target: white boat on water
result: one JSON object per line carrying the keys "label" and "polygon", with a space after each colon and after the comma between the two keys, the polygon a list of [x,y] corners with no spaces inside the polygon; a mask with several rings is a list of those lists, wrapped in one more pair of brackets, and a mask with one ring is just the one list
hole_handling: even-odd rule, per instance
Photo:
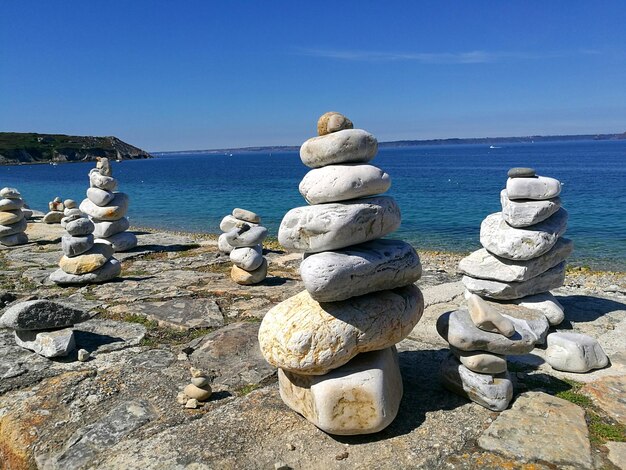
{"label": "white boat on water", "polygon": [[488,148],[493,149],[498,149],[502,147],[493,146],[495,145],[490,145],[490,147]]}

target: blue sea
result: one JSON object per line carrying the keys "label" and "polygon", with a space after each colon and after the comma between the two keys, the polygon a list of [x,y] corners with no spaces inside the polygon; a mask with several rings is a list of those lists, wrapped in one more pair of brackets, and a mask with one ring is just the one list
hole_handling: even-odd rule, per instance
{"label": "blue sea", "polygon": [[[531,166],[541,175],[556,177],[563,183],[562,200],[570,215],[567,236],[575,241],[574,263],[599,268],[626,271],[626,141],[580,141],[547,143],[503,144],[491,149],[488,145],[458,145],[381,148],[373,163],[391,174],[392,187],[388,194],[396,198],[402,210],[403,222],[395,236],[410,242],[419,250],[441,250],[465,252],[479,248],[479,228],[484,216],[500,210],[499,195],[505,184],[507,169],[516,166]],[[272,234],[276,234],[283,215],[291,208],[306,204],[298,192],[298,184],[307,171],[296,152],[235,152],[231,154],[179,154],[161,155],[153,159],[113,163],[113,174],[119,181],[119,189],[131,195],[129,215],[132,225],[192,232],[219,232],[219,221],[236,206],[258,212]],[[33,209],[46,210],[48,201],[56,196],[82,201],[88,186],[88,171],[95,163],[7,166],[0,167],[0,186],[16,186]]]}

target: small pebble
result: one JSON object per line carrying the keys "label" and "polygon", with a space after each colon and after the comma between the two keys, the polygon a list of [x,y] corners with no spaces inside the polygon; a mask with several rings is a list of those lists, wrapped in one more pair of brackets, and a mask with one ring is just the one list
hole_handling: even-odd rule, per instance
{"label": "small pebble", "polygon": [[177,357],[177,360],[181,361],[185,361],[188,360],[188,355],[184,353],[179,353]]}
{"label": "small pebble", "polygon": [[339,461],[348,458],[349,454],[347,451],[345,451],[341,453],[336,455],[335,458],[335,459]]}
{"label": "small pebble", "polygon": [[179,392],[177,396],[177,402],[181,404],[186,404],[189,399],[189,397],[183,392]]}
{"label": "small pebble", "polygon": [[202,371],[194,367],[190,367],[190,372],[192,377],[204,377],[204,375]]}
{"label": "small pebble", "polygon": [[290,443],[288,444],[287,445],[287,449],[291,451],[295,450],[296,446]]}
{"label": "small pebble", "polygon": [[185,408],[195,409],[198,408],[199,404],[197,400],[192,398],[193,399],[189,399],[185,404]]}
{"label": "small pebble", "polygon": [[205,377],[194,377],[191,379],[191,383],[196,386],[201,388],[206,386],[208,383],[209,382],[207,378]]}
{"label": "small pebble", "polygon": [[78,353],[78,361],[82,362],[86,362],[90,357],[90,353],[87,350],[83,349],[79,349],[77,355]]}
{"label": "small pebble", "polygon": [[510,169],[507,174],[509,178],[528,178],[536,176],[536,171],[532,168],[516,167]]}

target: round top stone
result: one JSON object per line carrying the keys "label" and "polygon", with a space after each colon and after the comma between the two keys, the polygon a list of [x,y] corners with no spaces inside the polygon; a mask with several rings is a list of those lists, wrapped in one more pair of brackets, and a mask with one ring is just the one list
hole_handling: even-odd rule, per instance
{"label": "round top stone", "polygon": [[336,112],[327,112],[320,117],[317,124],[318,135],[320,136],[335,132],[346,129],[353,129],[353,123],[346,117],[340,113]]}
{"label": "round top stone", "polygon": [[64,207],[68,209],[77,208],[77,204],[74,200],[70,199],[68,199],[63,202]]}
{"label": "round top stone", "polygon": [[57,203],[61,203],[62,201],[63,200],[59,197],[55,197],[53,201],[53,202]]}
{"label": "round top stone", "polygon": [[21,196],[20,192],[15,188],[6,187],[1,190],[0,191],[0,197],[5,198],[20,198]]}
{"label": "round top stone", "polygon": [[528,178],[536,176],[536,172],[535,169],[531,168],[520,167],[510,168],[507,174],[509,178]]}

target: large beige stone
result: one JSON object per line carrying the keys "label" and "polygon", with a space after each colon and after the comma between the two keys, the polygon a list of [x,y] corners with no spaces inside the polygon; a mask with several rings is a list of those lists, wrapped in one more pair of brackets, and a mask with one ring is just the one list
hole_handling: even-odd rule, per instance
{"label": "large beige stone", "polygon": [[470,294],[467,300],[469,313],[472,320],[475,325],[482,330],[501,334],[507,337],[512,336],[515,332],[515,328],[512,322],[501,314],[498,310],[489,304],[476,294]]}
{"label": "large beige stone", "polygon": [[268,265],[267,261],[264,257],[261,265],[253,271],[247,271],[242,269],[235,265],[232,266],[231,271],[231,279],[238,284],[243,285],[252,285],[257,284],[263,281],[267,276],[267,271]]}
{"label": "large beige stone", "polygon": [[481,351],[464,351],[451,347],[451,351],[463,365],[471,371],[481,374],[491,374],[489,375],[505,373],[507,370],[507,362],[505,356]]}
{"label": "large beige stone", "polygon": [[95,204],[88,198],[83,200],[80,205],[80,211],[95,219],[109,221],[117,220],[120,219],[126,215],[128,209],[129,199],[126,193],[116,192],[112,201],[106,206],[102,207]]}
{"label": "large beige stone", "polygon": [[414,284],[401,288],[373,293],[338,302],[318,303],[305,290],[270,309],[263,319],[259,332],[259,341],[262,353],[268,362],[277,367],[300,374],[321,375],[345,364],[359,353],[387,348],[406,338],[423,314],[424,302],[420,291]]}
{"label": "large beige stone", "polygon": [[351,435],[375,433],[387,427],[394,419],[398,411],[403,392],[402,378],[400,372],[397,353],[394,346],[382,350],[359,354],[348,363],[322,376],[301,375],[279,369],[278,373],[281,398],[287,405],[324,431],[331,434]]}
{"label": "large beige stone", "polygon": [[0,211],[0,225],[10,225],[18,222],[24,218],[22,210],[14,210]]}
{"label": "large beige stone", "polygon": [[95,243],[93,247],[84,253],[74,257],[68,257],[64,255],[59,262],[59,267],[65,272],[69,274],[74,274],[78,275],[92,272],[103,266],[113,255],[114,251],[111,245],[104,243]]}

